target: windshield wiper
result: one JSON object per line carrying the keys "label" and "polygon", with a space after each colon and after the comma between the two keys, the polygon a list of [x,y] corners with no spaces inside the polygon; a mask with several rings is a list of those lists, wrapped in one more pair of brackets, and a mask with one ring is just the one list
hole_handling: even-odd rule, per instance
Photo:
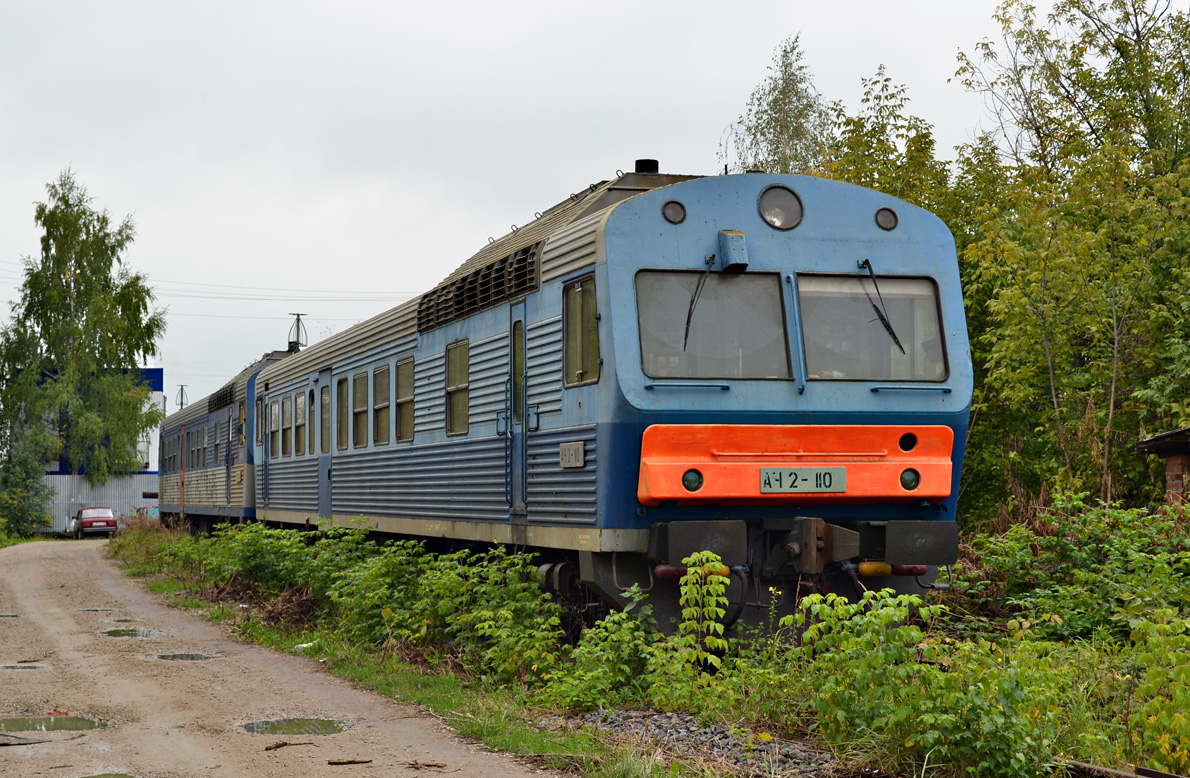
{"label": "windshield wiper", "polygon": [[880,292],[875,274],[869,259],[865,259],[858,263],[860,268],[867,268],[880,303],[878,307],[868,291],[864,289],[865,294],[882,325],[903,354],[907,354],[905,349],[895,332],[888,317],[886,308]]}
{"label": "windshield wiper", "polygon": [[691,324],[694,310],[716,258],[716,254],[711,254],[706,261],[706,269],[697,283],[690,302],[685,327],[685,332],[682,351],[685,352],[687,347]]}

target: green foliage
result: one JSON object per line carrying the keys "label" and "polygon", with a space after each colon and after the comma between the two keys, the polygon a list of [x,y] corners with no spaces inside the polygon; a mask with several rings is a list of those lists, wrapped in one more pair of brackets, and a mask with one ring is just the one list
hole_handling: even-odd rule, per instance
{"label": "green foliage", "polygon": [[35,449],[23,437],[11,441],[7,456],[0,467],[0,531],[19,537],[29,537],[37,529],[49,526],[54,518],[49,505],[55,490],[46,483],[44,476],[45,468]]}
{"label": "green foliage", "polygon": [[1086,506],[1083,496],[1058,496],[1055,508],[1039,516],[1034,527],[1014,526],[1001,536],[977,535],[971,539],[972,555],[980,564],[964,571],[952,597],[960,609],[994,618],[1012,635],[1061,640],[1088,638],[1126,640],[1138,624],[1152,618],[1151,614],[1170,611],[1182,619],[1190,602],[1190,536],[1182,516],[1168,508],[1152,513],[1144,509],[1122,509],[1104,505]]}
{"label": "green foliage", "polygon": [[755,169],[776,173],[801,173],[810,170],[818,161],[825,146],[829,124],[828,108],[812,82],[812,75],[802,59],[798,35],[781,42],[775,51],[769,74],[749,97],[744,112],[724,133],[720,143],[719,159],[737,172]]}
{"label": "green foliage", "polygon": [[40,461],[62,458],[73,472],[85,472],[93,485],[101,484],[112,474],[132,472],[142,467],[138,445],[164,416],[161,409],[150,404],[150,388],[140,383],[135,369],[157,353],[157,341],[166,326],[163,312],[149,310],[154,298],[146,278],[123,267],[121,257],[133,240],[135,230],[129,218],[115,226],[106,212],[96,212],[86,191],[68,170],[47,187],[49,202],[36,204],[35,221],[44,230],[39,260],[25,259],[24,281],[11,320],[0,335],[0,366],[6,379],[0,394],[0,427],[7,449],[29,446]]}
{"label": "green foliage", "polygon": [[584,631],[568,662],[547,675],[541,699],[544,704],[574,710],[588,710],[596,708],[619,707],[644,701],[651,682],[647,670],[656,645],[661,638],[654,625],[649,604],[642,605],[647,596],[635,585],[625,593],[631,602],[624,610],[611,613]]}

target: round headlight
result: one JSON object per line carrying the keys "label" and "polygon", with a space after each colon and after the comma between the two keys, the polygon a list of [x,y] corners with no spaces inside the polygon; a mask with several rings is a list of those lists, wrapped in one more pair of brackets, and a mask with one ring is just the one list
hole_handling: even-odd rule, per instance
{"label": "round headlight", "polygon": [[686,209],[682,203],[674,200],[670,200],[665,202],[662,208],[662,212],[665,219],[671,223],[676,224],[682,223],[686,217]]}
{"label": "round headlight", "polygon": [[699,490],[703,484],[703,477],[699,470],[692,469],[685,472],[682,477],[682,485],[688,491],[693,492]]}
{"label": "round headlight", "polygon": [[901,486],[906,490],[911,491],[916,489],[920,483],[920,475],[915,469],[908,469],[903,471],[900,477]]}
{"label": "round headlight", "polygon": [[878,226],[883,230],[890,231],[896,228],[898,224],[898,216],[891,208],[885,207],[881,207],[875,213],[875,219]]}
{"label": "round headlight", "polygon": [[781,185],[774,185],[767,188],[761,193],[758,203],[758,210],[764,221],[774,228],[780,230],[790,230],[797,226],[803,218],[803,208],[799,197],[790,189]]}

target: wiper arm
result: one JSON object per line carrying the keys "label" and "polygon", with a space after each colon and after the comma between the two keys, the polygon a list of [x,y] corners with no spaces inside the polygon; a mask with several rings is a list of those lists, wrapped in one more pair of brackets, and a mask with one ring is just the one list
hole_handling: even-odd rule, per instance
{"label": "wiper arm", "polygon": [[880,292],[875,274],[869,259],[865,259],[859,262],[859,268],[867,268],[880,303],[879,308],[866,289],[864,291],[879,320],[887,332],[903,354],[907,354],[905,349],[894,330],[888,317],[886,308]]}
{"label": "wiper arm", "polygon": [[711,254],[706,261],[706,269],[697,283],[690,302],[688,313],[685,325],[685,331],[682,352],[686,351],[694,310],[716,258],[715,254]]}

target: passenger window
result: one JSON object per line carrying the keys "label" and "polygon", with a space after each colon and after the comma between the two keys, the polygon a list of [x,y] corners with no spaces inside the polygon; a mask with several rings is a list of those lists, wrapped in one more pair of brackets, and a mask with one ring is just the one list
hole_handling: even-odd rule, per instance
{"label": "passenger window", "polygon": [[522,320],[516,320],[512,327],[513,349],[512,383],[513,393],[513,417],[514,423],[519,424],[523,422],[525,381],[525,369],[524,324]]}
{"label": "passenger window", "polygon": [[308,410],[308,453],[312,455],[315,453],[315,399],[314,390],[310,388],[308,397],[309,401]]}
{"label": "passenger window", "polygon": [[321,453],[326,454],[330,452],[331,429],[331,420],[330,386],[322,386],[320,389],[320,413]]}
{"label": "passenger window", "polygon": [[373,375],[373,443],[377,445],[388,445],[390,437],[390,368],[386,365],[375,369]]}
{"label": "passenger window", "polygon": [[305,453],[306,421],[306,399],[304,393],[298,393],[294,398],[294,454],[299,456]]}
{"label": "passenger window", "polygon": [[283,457],[289,457],[292,453],[292,428],[293,424],[292,409],[292,400],[289,396],[282,399],[282,423],[281,444],[282,448],[281,453]]}
{"label": "passenger window", "polygon": [[342,378],[337,381],[336,389],[337,397],[337,420],[336,424],[337,450],[346,450],[348,446],[348,426],[349,412],[348,379]]}
{"label": "passenger window", "polygon": [[368,400],[368,387],[367,382],[368,376],[366,371],[353,375],[353,405],[352,409],[353,421],[353,448],[361,448],[367,446]]}
{"label": "passenger window", "polygon": [[412,440],[414,436],[414,360],[410,358],[397,363],[396,390],[397,412],[397,440]]}
{"label": "passenger window", "polygon": [[582,280],[568,283],[565,288],[563,306],[564,348],[564,385],[568,387],[594,383],[599,380],[600,369],[597,315],[594,278],[589,277]]}
{"label": "passenger window", "polygon": [[449,345],[447,349],[446,403],[447,417],[447,434],[466,434],[469,426],[468,409],[469,350],[467,341],[463,340]]}
{"label": "passenger window", "polygon": [[280,431],[279,406],[279,402],[275,401],[271,405],[270,434],[270,457],[275,458],[280,455],[279,440]]}

